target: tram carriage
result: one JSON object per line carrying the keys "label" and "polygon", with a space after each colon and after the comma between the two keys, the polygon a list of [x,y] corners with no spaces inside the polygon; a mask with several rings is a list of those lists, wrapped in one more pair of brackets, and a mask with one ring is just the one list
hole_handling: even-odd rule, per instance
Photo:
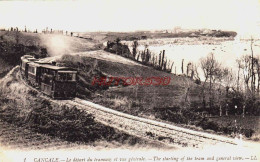
{"label": "tram carriage", "polygon": [[24,75],[30,84],[40,89],[43,93],[56,99],[63,99],[72,98],[76,96],[76,83],[77,71],[71,68],[66,67],[62,67],[56,66],[50,63],[47,63],[41,62],[33,57],[29,55],[26,55],[21,58],[21,65],[20,67],[22,75]]}
{"label": "tram carriage", "polygon": [[29,61],[26,59],[21,59],[21,63],[20,68],[22,74],[26,79],[28,75],[27,76],[28,72],[27,74],[28,70],[28,65]]}
{"label": "tram carriage", "polygon": [[30,84],[32,84],[34,86],[39,87],[41,82],[40,79],[40,69],[41,65],[33,62],[29,62],[28,65],[28,76],[27,78]]}
{"label": "tram carriage", "polygon": [[28,55],[23,55],[25,56],[21,57],[21,62],[20,67],[21,73],[25,76],[23,77],[28,78],[28,63],[33,62],[31,61],[35,61],[38,60],[33,57],[34,56]]}
{"label": "tram carriage", "polygon": [[50,65],[41,65],[41,72],[40,70],[41,78],[41,91],[46,94],[54,98],[61,98],[59,99],[66,98],[71,98],[75,97],[76,93],[76,77],[77,71],[71,68],[65,67],[61,67]]}

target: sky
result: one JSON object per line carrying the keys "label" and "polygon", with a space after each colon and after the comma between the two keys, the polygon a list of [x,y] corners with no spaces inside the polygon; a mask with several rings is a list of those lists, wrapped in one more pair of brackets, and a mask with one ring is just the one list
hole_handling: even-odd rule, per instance
{"label": "sky", "polygon": [[232,30],[242,34],[260,34],[260,0],[96,0],[74,1],[41,1],[0,1],[0,28],[13,26],[14,27],[24,28],[25,25],[32,30],[36,28],[40,30],[47,27],[55,29],[61,29],[71,31],[77,31],[81,32],[90,31],[124,31],[149,30],[172,29],[177,26],[187,29],[195,29],[204,28],[226,30]]}

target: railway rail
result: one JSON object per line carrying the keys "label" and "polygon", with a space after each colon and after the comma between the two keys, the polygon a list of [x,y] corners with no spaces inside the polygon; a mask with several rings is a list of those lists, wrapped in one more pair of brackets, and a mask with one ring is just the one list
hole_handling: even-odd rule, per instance
{"label": "railway rail", "polygon": [[[93,115],[96,121],[132,135],[159,142],[169,146],[177,147],[178,148],[185,147],[204,148],[208,146],[217,145],[235,146],[238,145],[234,139],[226,137],[192,130],[153,120],[135,116],[120,112],[94,103],[89,101],[77,98],[70,100],[54,100],[42,94],[42,97],[49,100],[54,103],[61,105],[75,106],[80,109],[84,111]],[[38,90],[30,86],[23,80],[21,76],[17,76],[27,86],[39,92]]]}
{"label": "railway rail", "polygon": [[66,104],[73,105],[94,115],[96,120],[106,125],[108,125],[129,133],[135,135],[148,138],[152,140],[160,141],[165,144],[177,147],[189,147],[202,148],[208,145],[217,145],[221,144],[230,145],[238,145],[233,139],[225,137],[210,134],[202,132],[195,131],[188,129],[179,127],[165,123],[148,119],[127,114],[107,108],[91,102],[77,98],[73,100],[65,100]]}

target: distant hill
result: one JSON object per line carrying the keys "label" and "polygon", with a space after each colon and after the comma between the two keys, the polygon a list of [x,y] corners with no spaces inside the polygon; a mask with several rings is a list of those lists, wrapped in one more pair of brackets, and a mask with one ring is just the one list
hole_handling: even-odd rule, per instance
{"label": "distant hill", "polygon": [[155,32],[147,31],[125,32],[98,32],[78,33],[81,37],[99,41],[101,42],[110,41],[116,40],[118,38],[122,40],[130,41],[135,40],[163,38],[191,37],[229,37],[234,38],[237,34],[236,32],[232,31],[211,30],[185,30],[183,31],[176,32],[160,31]]}

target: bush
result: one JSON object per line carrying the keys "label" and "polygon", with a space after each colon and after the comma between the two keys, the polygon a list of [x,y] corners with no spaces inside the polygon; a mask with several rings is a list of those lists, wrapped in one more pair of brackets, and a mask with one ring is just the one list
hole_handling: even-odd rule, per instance
{"label": "bush", "polygon": [[211,130],[215,130],[213,131],[218,132],[220,130],[220,126],[216,123],[212,121],[208,121],[205,117],[204,119],[200,121],[197,125],[197,126],[201,126],[204,130],[210,129]]}
{"label": "bush", "polygon": [[80,110],[75,107],[71,108],[64,106],[61,110],[57,111],[52,110],[52,106],[49,105],[49,103],[44,101],[41,105],[43,106],[34,108],[29,114],[26,123],[28,123],[28,127],[36,131],[37,132],[46,134],[52,136],[57,136],[68,141],[72,141],[72,142],[76,141],[89,142],[94,141],[98,139],[106,137],[106,133],[109,132],[113,134],[115,132],[112,128],[101,125],[96,123],[93,116],[89,114],[84,113]]}
{"label": "bush", "polygon": [[241,134],[243,134],[248,138],[252,137],[252,136],[255,131],[251,129],[243,128],[241,130]]}
{"label": "bush", "polygon": [[29,90],[28,93],[29,94],[33,96],[34,97],[36,97],[38,93],[37,91],[33,90]]}
{"label": "bush", "polygon": [[111,42],[112,41],[108,41],[107,43],[107,47],[103,50],[120,55],[124,57],[131,57],[132,59],[133,55],[132,57],[130,50],[127,45],[122,45],[124,44],[120,43],[120,39],[118,37],[116,40]]}
{"label": "bush", "polygon": [[201,126],[204,130],[208,129],[213,130],[216,132],[221,132],[219,131],[226,133],[224,134],[240,133],[244,135],[248,138],[249,138],[253,135],[254,131],[255,130],[244,128],[240,128],[233,126],[224,126],[220,125],[213,121],[209,121],[208,119],[204,119],[198,123],[197,126]]}
{"label": "bush", "polygon": [[198,120],[202,118],[190,109],[181,109],[180,107],[176,106],[174,107],[158,108],[154,108],[155,117],[158,118],[180,124],[188,124],[193,123]]}
{"label": "bush", "polygon": [[212,130],[216,132],[222,132],[226,134],[239,133],[243,134],[244,135],[249,138],[253,135],[254,131],[255,130],[244,128],[238,128],[234,126],[223,126],[213,121],[211,121],[207,118],[203,118],[199,115],[195,113],[192,109],[181,109],[180,107],[176,106],[174,107],[158,108],[154,108],[155,117],[164,120],[172,122],[179,124],[195,124],[195,125],[200,127],[205,130]]}
{"label": "bush", "polygon": [[199,85],[201,84],[201,81],[198,79],[197,80],[196,78],[195,83]]}

